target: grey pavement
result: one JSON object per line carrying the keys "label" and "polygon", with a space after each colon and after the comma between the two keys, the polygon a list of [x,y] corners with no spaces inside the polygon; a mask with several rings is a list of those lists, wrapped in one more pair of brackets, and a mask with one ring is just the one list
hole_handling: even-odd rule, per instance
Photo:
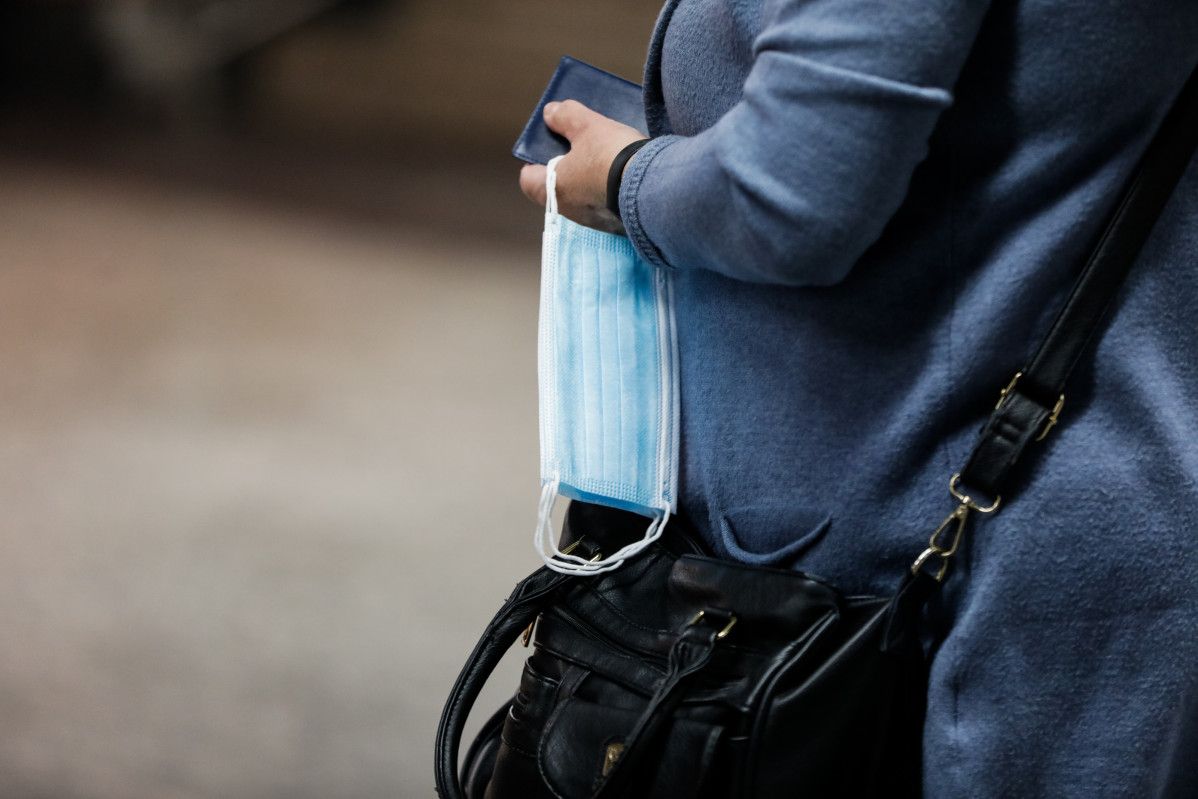
{"label": "grey pavement", "polygon": [[[517,579],[538,564],[531,545],[538,488],[535,365],[538,216],[514,190],[514,167],[477,177],[433,168],[370,172],[330,188],[382,211],[343,213],[350,201],[306,202],[325,191],[305,166],[254,179],[274,192],[71,159],[0,155],[0,798],[117,799],[432,797],[432,739],[442,700],[478,633]],[[519,660],[513,658],[484,702],[488,709],[513,687]]]}

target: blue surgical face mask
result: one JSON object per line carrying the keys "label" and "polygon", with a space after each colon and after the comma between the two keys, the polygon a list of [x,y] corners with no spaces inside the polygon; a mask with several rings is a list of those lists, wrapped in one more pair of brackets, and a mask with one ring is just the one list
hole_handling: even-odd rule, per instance
{"label": "blue surgical face mask", "polygon": [[[578,225],[556,213],[556,169],[558,158],[548,164],[546,221],[544,234],[538,352],[542,494],[536,538],[538,553],[556,571],[591,573],[612,570],[660,536],[669,515],[675,510],[678,468],[678,363],[671,281],[667,271],[643,262],[627,238]],[[558,551],[549,519],[557,495],[637,512],[648,518],[645,538],[593,563]]]}

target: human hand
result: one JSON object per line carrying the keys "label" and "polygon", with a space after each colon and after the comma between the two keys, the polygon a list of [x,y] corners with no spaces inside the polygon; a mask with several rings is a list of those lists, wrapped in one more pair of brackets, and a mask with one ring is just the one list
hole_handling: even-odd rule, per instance
{"label": "human hand", "polygon": [[[606,232],[623,233],[623,223],[606,208],[607,177],[613,160],[626,145],[644,138],[644,134],[631,127],[606,117],[573,100],[546,104],[543,117],[550,129],[566,138],[571,144],[570,150],[557,165],[557,199],[559,212],[573,221]],[[520,186],[525,195],[543,206],[546,202],[546,166],[529,163],[523,167],[520,176]]]}

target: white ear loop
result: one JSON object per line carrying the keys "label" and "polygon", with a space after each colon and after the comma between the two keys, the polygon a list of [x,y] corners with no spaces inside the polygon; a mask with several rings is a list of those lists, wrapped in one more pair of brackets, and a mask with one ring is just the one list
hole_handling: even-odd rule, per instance
{"label": "white ear loop", "polygon": [[534,543],[538,554],[549,569],[562,574],[585,575],[594,575],[612,571],[622,566],[625,561],[641,552],[662,536],[669,518],[669,512],[663,510],[650,521],[645,537],[638,541],[623,547],[600,561],[590,561],[572,554],[566,554],[558,549],[552,527],[552,514],[558,494],[559,482],[556,478],[543,484]]}
{"label": "white ear loop", "polygon": [[556,195],[557,165],[565,155],[554,157],[547,163],[546,188],[546,213],[547,217],[552,217],[558,215],[558,204]]}

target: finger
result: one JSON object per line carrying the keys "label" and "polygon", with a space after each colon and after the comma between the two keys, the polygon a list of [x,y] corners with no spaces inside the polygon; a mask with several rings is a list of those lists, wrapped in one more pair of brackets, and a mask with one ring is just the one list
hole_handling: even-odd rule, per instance
{"label": "finger", "polygon": [[546,202],[547,194],[546,185],[547,169],[544,165],[534,164],[526,164],[521,171],[519,181],[522,192],[531,200],[543,206]]}
{"label": "finger", "polygon": [[576,100],[568,100],[561,102],[551,102],[546,105],[543,114],[546,123],[550,129],[571,141],[592,122],[602,116]]}

